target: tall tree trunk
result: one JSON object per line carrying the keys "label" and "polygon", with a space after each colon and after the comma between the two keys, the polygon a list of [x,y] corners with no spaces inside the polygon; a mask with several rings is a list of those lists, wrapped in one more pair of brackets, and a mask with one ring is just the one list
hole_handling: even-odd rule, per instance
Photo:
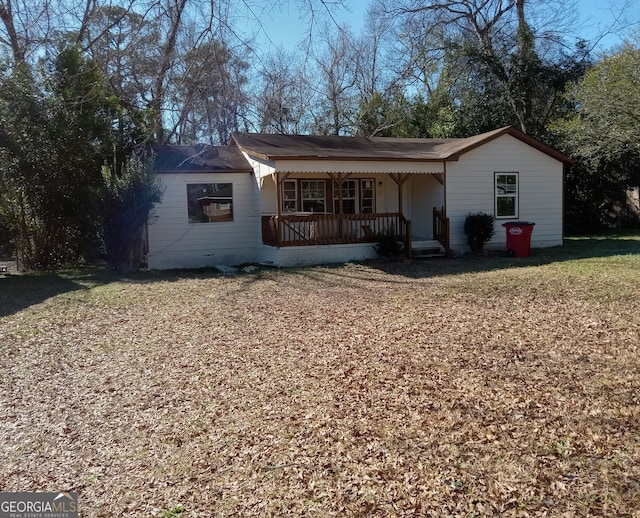
{"label": "tall tree trunk", "polygon": [[515,2],[517,13],[518,20],[519,24],[519,28],[526,24],[524,8],[525,6],[525,0],[516,0]]}
{"label": "tall tree trunk", "polygon": [[516,5],[518,21],[516,58],[515,75],[514,81],[512,83],[511,92],[514,102],[521,129],[524,133],[528,133],[532,130],[533,94],[532,82],[535,81],[534,74],[536,66],[537,57],[535,49],[535,40],[534,35],[525,17],[525,0],[516,0]]}
{"label": "tall tree trunk", "polygon": [[20,63],[24,61],[25,57],[25,48],[20,42],[15,27],[12,6],[12,0],[0,0],[0,17],[6,29],[15,63]]}
{"label": "tall tree trunk", "polygon": [[175,4],[172,9],[168,14],[170,22],[167,38],[161,52],[160,61],[157,71],[155,81],[155,85],[153,93],[152,106],[155,112],[156,136],[158,142],[165,143],[165,137],[162,116],[163,110],[163,106],[165,99],[167,74],[171,67],[176,44],[177,35],[181,25],[181,20],[187,1],[188,0],[174,0]]}

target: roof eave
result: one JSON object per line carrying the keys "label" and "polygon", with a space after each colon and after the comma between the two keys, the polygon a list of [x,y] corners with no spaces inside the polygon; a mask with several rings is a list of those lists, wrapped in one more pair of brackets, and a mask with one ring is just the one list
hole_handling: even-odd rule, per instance
{"label": "roof eave", "polygon": [[198,173],[207,174],[212,174],[216,173],[227,174],[242,173],[244,174],[249,173],[253,173],[253,169],[240,169],[218,170],[197,170],[169,169],[164,170],[158,170],[154,171],[154,174],[200,174]]}
{"label": "roof eave", "polygon": [[428,158],[424,157],[391,157],[387,156],[383,157],[377,156],[344,156],[312,155],[314,156],[266,154],[247,149],[242,150],[249,155],[267,160],[278,161],[283,161],[296,160],[300,161],[329,160],[352,161],[363,161],[367,160],[374,161],[383,161],[387,162],[398,161],[423,162],[431,162],[458,161],[458,154],[449,156]]}
{"label": "roof eave", "polygon": [[242,152],[247,154],[248,155],[265,160],[272,160],[275,158],[273,158],[269,155],[255,151],[255,150],[248,149],[243,146],[236,144],[237,148]]}
{"label": "roof eave", "polygon": [[573,159],[525,133],[513,126],[507,126],[488,133],[486,138],[480,139],[464,148],[456,153],[458,156],[483,145],[504,135],[509,135],[559,161],[566,163],[572,163]]}
{"label": "roof eave", "polygon": [[569,164],[573,163],[574,159],[555,149],[526,134],[514,127],[509,127],[509,131],[505,132],[527,144],[559,161]]}
{"label": "roof eave", "polygon": [[448,154],[444,153],[440,156],[430,157],[414,157],[405,156],[401,157],[381,156],[350,156],[308,155],[304,156],[298,155],[270,153],[263,151],[258,151],[250,146],[245,147],[232,136],[232,141],[240,150],[249,155],[266,160],[275,161],[302,160],[300,161],[327,160],[358,161],[368,160],[383,161],[437,162],[458,161],[462,155],[504,135],[509,135],[547,155],[561,162],[568,164],[574,163],[572,158],[528,135],[513,126],[507,126],[467,139],[454,139],[459,141],[460,145],[455,145],[453,151]]}

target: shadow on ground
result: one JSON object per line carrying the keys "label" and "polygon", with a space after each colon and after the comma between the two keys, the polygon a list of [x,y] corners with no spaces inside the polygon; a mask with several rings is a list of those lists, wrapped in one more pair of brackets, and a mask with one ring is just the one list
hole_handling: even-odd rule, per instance
{"label": "shadow on ground", "polygon": [[25,308],[42,302],[51,297],[64,293],[84,288],[83,286],[66,277],[51,273],[52,274],[36,274],[20,275],[12,274],[0,276],[0,317],[8,316]]}
{"label": "shadow on ground", "polygon": [[[529,258],[513,258],[502,254],[482,256],[469,255],[457,258],[435,258],[418,261],[397,261],[373,260],[347,267],[343,265],[329,265],[312,267],[277,269],[278,275],[301,275],[317,279],[327,287],[358,283],[369,278],[372,269],[389,276],[381,280],[390,284],[404,282],[403,279],[436,277],[472,273],[478,273],[509,268],[528,267],[570,261],[613,257],[640,253],[640,232],[629,232],[596,236],[566,238],[565,246],[546,249],[533,249]],[[86,268],[53,273],[0,274],[0,317],[7,316],[61,294],[86,289],[115,282],[133,283],[172,282],[187,279],[202,279],[222,276],[218,270],[212,269],[158,271],[125,274],[114,274],[100,268]],[[248,273],[240,273],[244,281],[240,287],[268,278],[277,279],[272,268]]]}
{"label": "shadow on ground", "polygon": [[14,271],[6,273],[0,273],[0,318],[4,317],[45,301],[50,298],[69,292],[85,290],[115,282],[133,283],[137,284],[155,282],[173,282],[183,279],[221,276],[217,270],[176,270],[165,272],[141,272],[125,274],[112,273],[98,267],[88,267],[56,272],[37,272],[19,273]]}
{"label": "shadow on ground", "polygon": [[[530,267],[570,261],[584,260],[640,254],[640,234],[636,232],[605,235],[601,237],[595,236],[566,238],[564,246],[544,249],[532,249],[529,257],[525,258],[510,257],[505,253],[492,253],[485,255],[469,255],[453,258],[433,258],[412,261],[402,260],[374,260],[363,263],[367,266],[390,276],[386,281],[391,284],[402,282],[402,279],[423,278],[487,272],[501,269]],[[363,279],[362,272],[344,269],[340,265],[332,266],[323,266],[325,272],[331,272],[334,276],[334,285],[340,285],[346,282],[356,282]],[[291,270],[313,278],[320,275],[316,268]]]}

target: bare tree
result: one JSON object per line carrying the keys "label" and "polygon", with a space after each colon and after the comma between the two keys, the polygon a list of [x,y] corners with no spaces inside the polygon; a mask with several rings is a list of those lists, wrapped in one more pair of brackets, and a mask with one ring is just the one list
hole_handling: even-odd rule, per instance
{"label": "bare tree", "polygon": [[[557,101],[558,77],[553,69],[564,59],[574,44],[568,38],[577,22],[577,4],[576,0],[526,2],[526,0],[395,0],[379,1],[376,8],[381,15],[391,18],[396,24],[400,41],[408,42],[406,54],[412,58],[406,65],[405,78],[417,73],[429,94],[433,87],[428,77],[438,82],[441,77],[443,64],[450,66],[448,73],[450,77],[456,72],[462,75],[461,82],[469,71],[483,74],[486,80],[501,90],[522,130],[531,133],[537,133],[545,124],[553,104]],[[582,46],[575,54],[586,55]]]}
{"label": "bare tree", "polygon": [[154,0],[150,2],[138,2],[132,7],[114,6],[97,7],[83,32],[85,46],[107,74],[115,91],[132,108],[145,110],[149,133],[159,142],[188,142],[203,138],[212,142],[225,143],[231,131],[236,131],[242,124],[247,62],[241,59],[224,42],[227,31],[228,2],[205,4],[191,0]]}
{"label": "bare tree", "polygon": [[63,26],[64,18],[52,8],[49,2],[34,0],[0,0],[0,19],[2,23],[0,27],[0,44],[9,48],[14,63],[20,63],[29,59],[51,40],[53,29]]}
{"label": "bare tree", "polygon": [[180,81],[175,81],[171,93],[170,102],[176,109],[171,118],[173,125],[170,132],[178,142],[199,141],[203,140],[216,144],[226,144],[231,134],[245,125],[245,107],[248,101],[244,91],[247,81],[246,72],[249,66],[247,62],[237,56],[221,43],[214,41],[208,41],[193,46],[191,51],[186,52],[183,62],[180,66]]}
{"label": "bare tree", "polygon": [[390,74],[392,61],[397,61],[397,57],[390,54],[392,39],[392,21],[385,17],[379,16],[374,10],[368,9],[366,16],[363,32],[354,42],[357,61],[357,82],[360,95],[362,99],[369,100],[376,92],[385,91],[396,79]]}
{"label": "bare tree", "polygon": [[324,134],[333,134],[337,135],[351,132],[355,115],[357,113],[358,99],[356,86],[357,82],[357,54],[352,43],[353,39],[349,31],[343,28],[335,37],[327,36],[323,42],[324,47],[315,53],[315,63],[318,68],[319,79],[318,96],[318,111],[314,114],[315,122],[315,131]]}
{"label": "bare tree", "polygon": [[311,80],[302,63],[297,60],[292,54],[288,54],[283,51],[279,51],[265,59],[258,73],[259,85],[255,95],[254,111],[257,122],[257,127],[260,132],[288,134],[297,134],[306,132],[309,128],[308,114],[315,93]]}

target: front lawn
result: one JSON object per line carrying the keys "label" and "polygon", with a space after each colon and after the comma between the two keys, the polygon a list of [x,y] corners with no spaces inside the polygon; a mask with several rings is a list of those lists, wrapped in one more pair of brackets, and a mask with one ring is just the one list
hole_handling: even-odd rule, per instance
{"label": "front lawn", "polygon": [[266,270],[226,278],[210,271],[150,273],[120,277],[93,270],[0,277],[0,491],[78,491],[81,517],[140,516],[640,516],[640,235],[573,239],[562,249],[534,250],[531,259],[489,258],[436,259],[420,263],[372,263],[287,270]]}

